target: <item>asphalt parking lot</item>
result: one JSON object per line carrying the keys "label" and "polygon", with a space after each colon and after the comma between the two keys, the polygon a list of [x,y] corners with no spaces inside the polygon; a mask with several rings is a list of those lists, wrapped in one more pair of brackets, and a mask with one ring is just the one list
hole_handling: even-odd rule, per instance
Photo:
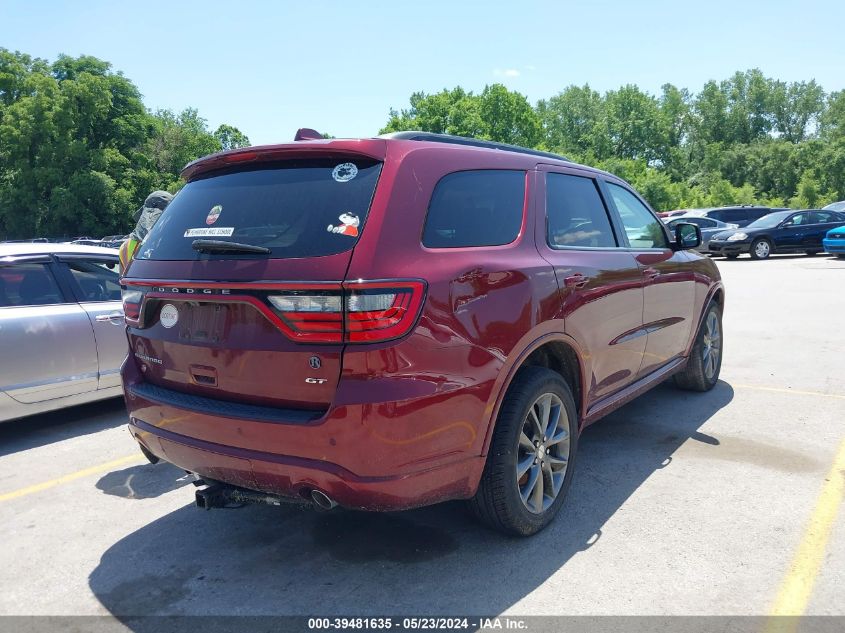
{"label": "asphalt parking lot", "polygon": [[561,516],[537,537],[520,540],[502,537],[472,522],[459,502],[398,514],[322,513],[292,508],[252,507],[205,512],[194,507],[191,481],[172,465],[148,465],[125,430],[123,401],[110,401],[0,425],[0,614],[109,614],[121,617],[144,614],[614,614],[764,615],[774,613],[845,614],[845,511],[839,508],[845,476],[845,292],[845,261],[823,256],[777,256],[767,261],[717,260],[726,283],[725,351],[721,382],[708,394],[690,394],[664,385],[588,429],[582,437],[576,476]]}

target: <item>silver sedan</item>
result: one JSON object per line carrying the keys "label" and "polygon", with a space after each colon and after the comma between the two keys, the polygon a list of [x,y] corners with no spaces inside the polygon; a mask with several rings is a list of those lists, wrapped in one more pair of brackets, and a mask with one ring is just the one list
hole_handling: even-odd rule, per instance
{"label": "silver sedan", "polygon": [[0,243],[0,422],[60,408],[121,395],[119,368],[128,350],[122,309],[117,250],[69,244],[29,243]]}
{"label": "silver sedan", "polygon": [[674,216],[665,220],[668,227],[673,230],[675,225],[680,222],[691,223],[698,225],[701,229],[702,239],[701,244],[695,250],[704,253],[708,253],[709,243],[711,238],[718,233],[728,230],[738,228],[738,225],[723,222],[715,219],[692,214],[686,214],[688,215]]}

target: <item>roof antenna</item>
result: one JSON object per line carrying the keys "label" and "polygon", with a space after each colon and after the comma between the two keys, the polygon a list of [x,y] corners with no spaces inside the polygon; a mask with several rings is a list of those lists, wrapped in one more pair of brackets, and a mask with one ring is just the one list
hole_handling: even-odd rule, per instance
{"label": "roof antenna", "polygon": [[301,128],[297,130],[294,141],[311,140],[321,140],[324,138],[320,133],[313,129],[307,128]]}

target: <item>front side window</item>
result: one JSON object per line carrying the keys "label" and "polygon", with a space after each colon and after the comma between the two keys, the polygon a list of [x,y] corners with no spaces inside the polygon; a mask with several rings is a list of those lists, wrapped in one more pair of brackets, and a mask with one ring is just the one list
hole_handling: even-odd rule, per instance
{"label": "front side window", "polygon": [[64,298],[51,272],[45,263],[19,263],[4,266],[0,266],[0,307],[48,305],[64,303]]}
{"label": "front side window", "polygon": [[811,223],[810,214],[805,212],[806,213],[799,213],[794,215],[785,222],[784,225],[785,227],[790,226],[799,226],[806,225]]}
{"label": "front side window", "polygon": [[104,259],[100,260],[92,259],[90,260],[71,260],[66,263],[81,292],[81,300],[89,302],[106,301],[118,301],[122,298],[119,282],[118,261]]}
{"label": "front side window", "polygon": [[607,183],[609,192],[619,214],[631,248],[668,248],[667,239],[662,224],[636,196],[626,189],[613,183]]}
{"label": "front side window", "polygon": [[448,174],[437,183],[431,198],[422,237],[423,245],[430,248],[448,248],[493,246],[509,244],[518,237],[522,224],[525,195],[525,172],[506,170],[476,170]]}
{"label": "front side window", "polygon": [[553,247],[613,247],[617,245],[604,204],[593,179],[579,176],[549,173],[546,178],[547,235],[549,245]]}

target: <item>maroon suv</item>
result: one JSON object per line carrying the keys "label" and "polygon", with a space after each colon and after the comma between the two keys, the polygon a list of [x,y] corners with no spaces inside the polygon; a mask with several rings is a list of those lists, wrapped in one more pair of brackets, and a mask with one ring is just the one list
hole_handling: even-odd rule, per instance
{"label": "maroon suv", "polygon": [[483,521],[508,533],[531,534],[545,526],[558,511],[571,480],[579,433],[585,426],[671,376],[681,388],[706,391],[716,383],[720,370],[723,291],[718,271],[710,260],[692,251],[701,237],[695,225],[678,224],[673,235],[625,181],[552,154],[458,137],[406,132],[371,139],[304,141],[224,152],[192,162],[182,173],[187,182],[140,248],[123,281],[130,354],[122,369],[131,432],[151,460],[161,458],[201,477],[197,503],[208,508],[234,501],[277,503],[293,500],[371,510],[395,510],[466,498]]}

